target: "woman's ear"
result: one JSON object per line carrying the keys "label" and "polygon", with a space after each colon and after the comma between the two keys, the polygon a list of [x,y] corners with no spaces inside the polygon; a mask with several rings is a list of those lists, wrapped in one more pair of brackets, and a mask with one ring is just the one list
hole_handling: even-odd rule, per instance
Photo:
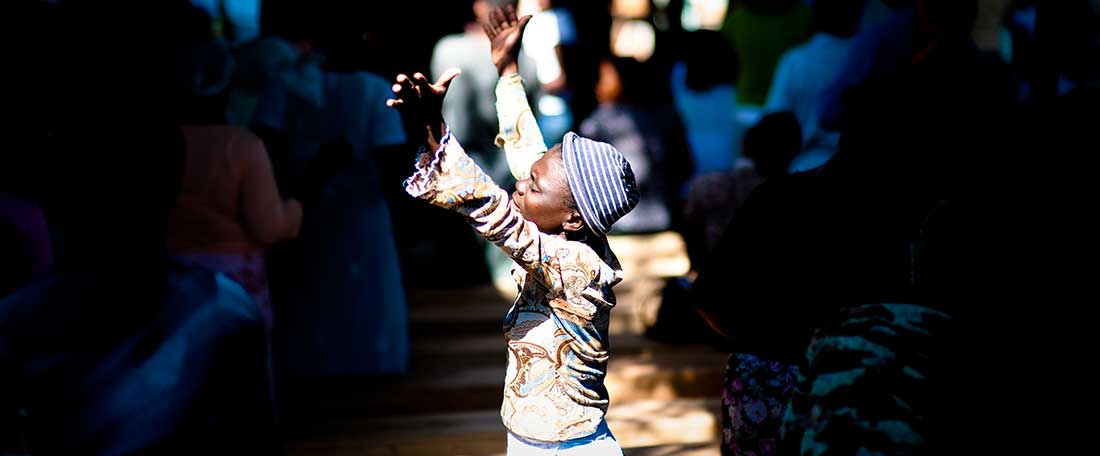
{"label": "woman's ear", "polygon": [[568,218],[562,224],[563,231],[567,233],[577,232],[585,228],[583,219],[578,211],[574,209],[570,211]]}

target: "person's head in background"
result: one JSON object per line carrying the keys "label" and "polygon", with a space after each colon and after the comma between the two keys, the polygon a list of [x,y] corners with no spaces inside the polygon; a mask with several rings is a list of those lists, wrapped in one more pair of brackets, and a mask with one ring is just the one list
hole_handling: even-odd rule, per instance
{"label": "person's head in background", "polygon": [[686,67],[686,84],[689,89],[698,92],[703,92],[720,85],[734,85],[739,73],[739,64],[736,53],[729,41],[716,31],[706,30],[700,30],[687,33],[685,39],[683,61]]}
{"label": "person's head in background", "polygon": [[744,137],[742,146],[744,154],[753,161],[756,172],[766,179],[770,179],[788,174],[790,166],[793,160],[801,150],[802,144],[802,130],[797,118],[793,112],[786,111],[767,114],[754,126],[747,131]]}
{"label": "person's head in background", "polygon": [[597,101],[601,104],[619,103],[623,97],[623,86],[622,77],[613,63],[609,60],[600,61],[599,72],[599,78],[595,89],[596,93]]}
{"label": "person's head in background", "polygon": [[644,101],[638,85],[644,78],[643,65],[631,57],[618,57],[600,61],[598,81],[595,89],[597,101],[602,104],[632,104]]}
{"label": "person's head in background", "polygon": [[813,15],[815,27],[818,32],[827,34],[842,38],[847,38],[855,35],[858,30],[864,6],[864,0],[815,0],[813,4]]}

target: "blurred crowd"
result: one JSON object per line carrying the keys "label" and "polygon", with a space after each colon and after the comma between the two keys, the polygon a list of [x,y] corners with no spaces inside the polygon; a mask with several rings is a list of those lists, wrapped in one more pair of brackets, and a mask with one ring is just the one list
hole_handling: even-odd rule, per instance
{"label": "blurred crowd", "polygon": [[[668,306],[696,308],[731,353],[722,392],[725,454],[937,454],[1013,446],[1012,431],[1036,431],[1029,416],[1006,420],[1016,403],[995,386],[1039,375],[1030,351],[1057,310],[1018,313],[1004,302],[1035,280],[1016,280],[1034,234],[1020,217],[1043,224],[1045,208],[1026,201],[1060,165],[1099,149],[1094,131],[1100,123],[1100,2],[1093,0],[519,0],[518,11],[534,15],[525,34],[521,68],[540,129],[553,142],[569,131],[612,144],[627,157],[637,178],[642,200],[612,234],[681,233],[693,268]],[[38,1],[9,5],[8,23],[27,21],[29,30],[5,44],[18,66],[6,110],[12,147],[0,155],[0,449],[31,454],[173,454],[278,452],[280,422],[300,380],[403,375],[409,368],[407,288],[463,286],[508,279],[509,259],[476,238],[459,218],[406,197],[400,189],[419,144],[410,144],[397,113],[385,106],[395,73],[462,68],[444,104],[444,117],[472,157],[504,187],[515,186],[496,142],[495,69],[481,21],[509,0],[361,2],[151,0],[110,2]],[[439,264],[468,264],[457,273],[437,274]]]}

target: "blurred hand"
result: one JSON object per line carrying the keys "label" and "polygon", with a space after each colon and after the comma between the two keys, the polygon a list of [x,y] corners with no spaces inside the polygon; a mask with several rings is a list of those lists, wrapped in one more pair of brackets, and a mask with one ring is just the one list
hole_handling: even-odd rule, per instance
{"label": "blurred hand", "polygon": [[462,72],[457,68],[450,68],[444,72],[435,84],[431,84],[422,73],[416,72],[411,79],[404,74],[398,75],[392,89],[397,98],[387,100],[387,106],[397,109],[402,116],[411,140],[424,135],[423,139],[431,143],[437,141],[442,137],[444,126],[444,120],[442,116],[442,104],[450,84]]}
{"label": "blurred hand", "polygon": [[509,5],[504,8],[494,8],[490,14],[488,24],[482,24],[491,42],[491,51],[492,59],[498,70],[498,74],[502,76],[509,73],[514,73],[518,71],[518,59],[521,46],[523,31],[532,17],[530,15],[517,19],[516,13],[513,6]]}

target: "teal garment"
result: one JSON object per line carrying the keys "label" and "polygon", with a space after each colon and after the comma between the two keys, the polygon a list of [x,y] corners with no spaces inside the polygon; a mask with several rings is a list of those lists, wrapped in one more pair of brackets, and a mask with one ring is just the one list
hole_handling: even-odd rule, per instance
{"label": "teal garment", "polygon": [[327,187],[320,203],[305,217],[300,237],[304,268],[303,284],[293,301],[294,305],[278,316],[287,332],[289,373],[296,377],[326,377],[400,374],[407,371],[409,354],[408,312],[397,250],[388,206],[378,186],[378,177],[372,160],[359,163],[338,177]]}
{"label": "teal garment", "polygon": [[729,11],[720,31],[732,44],[737,54],[741,71],[737,84],[739,102],[759,106],[765,103],[775,68],[784,52],[810,37],[812,18],[810,7],[800,2],[787,11],[774,14],[762,14],[754,13],[744,6],[735,6]]}
{"label": "teal garment", "polygon": [[336,144],[349,144],[354,162],[328,184],[313,207],[306,208],[297,247],[301,258],[284,261],[279,267],[285,273],[271,279],[276,317],[276,338],[283,347],[284,371],[292,378],[363,376],[406,373],[409,359],[408,310],[389,208],[380,187],[378,167],[372,153],[379,148],[403,144],[405,137],[399,114],[384,103],[392,94],[389,83],[379,76],[365,72],[347,73],[323,73],[323,104],[318,105],[288,89],[270,91],[261,101],[257,119],[260,124],[285,133],[291,140],[291,169],[304,170],[321,147]]}
{"label": "teal garment", "polygon": [[918,454],[929,449],[937,416],[935,407],[942,385],[942,374],[952,375],[941,368],[950,348],[947,337],[953,323],[951,318],[942,312],[924,306],[908,304],[875,304],[846,309],[838,322],[817,331],[807,351],[807,361],[783,420],[782,437],[785,454],[817,455],[846,454]]}

